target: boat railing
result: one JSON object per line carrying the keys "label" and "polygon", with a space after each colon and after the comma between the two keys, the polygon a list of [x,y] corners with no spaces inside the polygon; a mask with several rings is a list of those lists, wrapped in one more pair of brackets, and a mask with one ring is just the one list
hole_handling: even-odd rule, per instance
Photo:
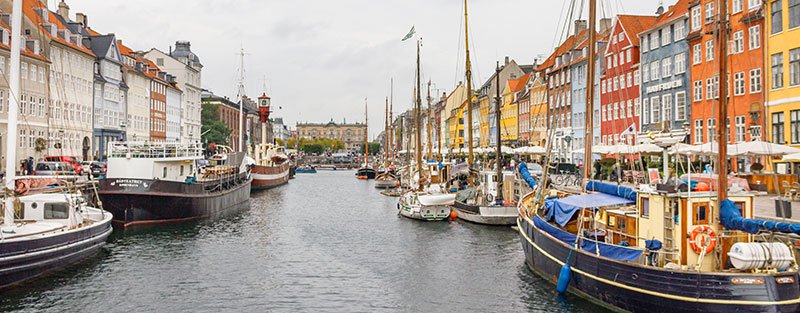
{"label": "boat railing", "polygon": [[145,141],[147,142],[110,142],[109,145],[107,155],[108,158],[187,158],[202,157],[204,151],[200,143],[157,142]]}

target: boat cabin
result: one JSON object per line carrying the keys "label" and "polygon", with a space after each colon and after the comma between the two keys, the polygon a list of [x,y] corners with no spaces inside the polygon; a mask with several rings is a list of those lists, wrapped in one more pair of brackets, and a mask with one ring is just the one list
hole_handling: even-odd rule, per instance
{"label": "boat cabin", "polygon": [[54,228],[61,228],[70,229],[79,226],[84,222],[84,218],[80,211],[81,206],[84,205],[84,200],[79,195],[71,194],[54,193],[50,194],[37,194],[18,197],[14,204],[14,211],[15,223],[34,224],[39,223],[42,231],[48,231]]}
{"label": "boat cabin", "polygon": [[200,144],[187,144],[160,142],[111,142],[109,146],[107,158],[107,171],[106,178],[113,179],[128,179],[161,180],[182,182],[196,178],[204,164],[203,150]]}

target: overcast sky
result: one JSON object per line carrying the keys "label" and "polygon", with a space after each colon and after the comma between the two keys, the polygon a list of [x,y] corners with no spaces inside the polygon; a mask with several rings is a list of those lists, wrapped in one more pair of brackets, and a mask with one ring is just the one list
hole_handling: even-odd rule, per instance
{"label": "overcast sky", "polygon": [[[136,50],[146,50],[154,46],[166,52],[178,40],[190,40],[194,51],[204,64],[202,86],[220,95],[235,97],[237,88],[240,46],[246,51],[245,61],[246,93],[254,97],[267,90],[274,106],[281,106],[273,115],[283,117],[293,129],[297,121],[324,122],[331,120],[364,121],[364,99],[368,97],[371,135],[376,136],[383,128],[384,100],[390,93],[390,79],[394,77],[394,111],[399,112],[410,107],[414,78],[415,46],[413,41],[400,42],[413,24],[423,40],[422,56],[423,80],[432,80],[438,94],[451,90],[464,77],[463,2],[459,0],[146,0],[67,0],[73,19],[76,12],[87,13],[90,27],[102,33],[114,33],[127,45]],[[472,0],[469,4],[470,40],[475,85],[480,85],[494,70],[495,62],[507,55],[521,64],[531,64],[536,57],[546,57],[559,37],[558,32],[564,28],[558,22],[568,1],[536,0]],[[658,5],[658,0],[602,0],[602,7],[608,17],[619,11],[628,14],[652,14]],[[48,0],[51,9],[55,10],[58,0]],[[665,0],[665,5],[673,4],[676,0]]]}

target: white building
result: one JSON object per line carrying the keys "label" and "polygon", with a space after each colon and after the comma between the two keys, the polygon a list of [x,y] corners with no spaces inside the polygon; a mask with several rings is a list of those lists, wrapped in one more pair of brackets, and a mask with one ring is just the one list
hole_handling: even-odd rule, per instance
{"label": "white building", "polygon": [[277,117],[272,119],[273,135],[275,139],[281,139],[285,143],[287,142],[290,136],[290,133],[287,125],[283,123],[283,118]]}
{"label": "white building", "polygon": [[[166,142],[181,142],[181,126],[182,114],[181,110],[182,102],[182,91],[172,84],[169,84],[166,90]],[[175,83],[175,77],[167,73],[166,77],[167,83]]]}
{"label": "white building", "polygon": [[154,61],[159,68],[175,76],[178,88],[183,91],[183,96],[181,108],[181,136],[186,140],[193,142],[199,142],[201,133],[201,94],[202,90],[201,81],[202,64],[200,62],[198,57],[192,52],[188,41],[176,41],[175,51],[171,49],[169,54],[163,52],[157,49],[152,49],[145,54],[146,58]]}
{"label": "white building", "polygon": [[144,141],[150,138],[150,79],[144,71],[144,61],[131,49],[118,40],[117,45],[124,63],[124,82],[128,86],[127,99],[127,112],[125,126],[127,140],[134,141]]}

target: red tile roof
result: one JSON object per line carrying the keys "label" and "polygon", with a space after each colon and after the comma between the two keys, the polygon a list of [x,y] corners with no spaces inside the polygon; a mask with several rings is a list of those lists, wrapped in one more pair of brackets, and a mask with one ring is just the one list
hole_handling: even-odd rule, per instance
{"label": "red tile roof", "polygon": [[[40,32],[52,40],[92,56],[96,56],[89,49],[81,45],[76,45],[57,36],[54,36],[43,27],[40,23],[48,23],[56,25],[57,29],[62,30],[68,30],[68,28],[57,18],[53,12],[48,10],[45,4],[37,0],[23,0],[23,14],[35,24]],[[36,8],[42,8],[47,10],[47,17],[43,18],[37,11]]]}
{"label": "red tile roof", "polygon": [[640,39],[638,35],[645,30],[652,28],[658,18],[657,16],[631,15],[620,15],[617,17],[619,22],[622,26],[625,31],[627,36],[630,40],[633,46],[640,46]]}
{"label": "red tile roof", "polygon": [[531,74],[529,73],[517,79],[509,80],[508,83],[510,91],[513,93],[520,91],[525,87],[529,79]]}
{"label": "red tile roof", "polygon": [[655,24],[650,27],[643,30],[642,33],[649,30],[663,25],[673,21],[681,16],[688,13],[688,7],[690,0],[678,0],[678,2],[667,10],[667,11],[657,17]]}

